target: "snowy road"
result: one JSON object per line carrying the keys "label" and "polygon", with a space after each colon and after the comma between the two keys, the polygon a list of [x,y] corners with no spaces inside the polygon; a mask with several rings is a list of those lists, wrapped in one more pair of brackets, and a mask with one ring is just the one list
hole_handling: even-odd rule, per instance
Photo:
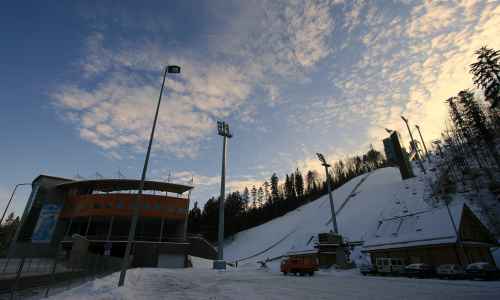
{"label": "snowy road", "polygon": [[371,299],[497,299],[500,294],[500,282],[464,281],[449,281],[433,279],[417,279],[378,277],[364,277],[352,271],[346,271],[326,273],[319,272],[315,277],[306,277],[284,276],[278,273],[250,269],[244,270],[220,272],[207,269],[186,269],[182,270],[152,269],[135,269],[128,272],[126,286],[121,288],[116,288],[117,273],[55,296],[51,299],[206,299]]}

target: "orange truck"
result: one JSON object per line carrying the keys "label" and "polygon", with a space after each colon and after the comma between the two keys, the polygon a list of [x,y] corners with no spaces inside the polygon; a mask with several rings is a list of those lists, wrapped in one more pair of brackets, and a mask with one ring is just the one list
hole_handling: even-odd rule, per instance
{"label": "orange truck", "polygon": [[300,276],[304,276],[306,274],[313,276],[315,271],[317,271],[319,266],[318,260],[316,256],[308,255],[290,255],[289,257],[281,261],[280,269],[283,274],[286,275],[289,273],[293,273],[295,275],[300,274]]}

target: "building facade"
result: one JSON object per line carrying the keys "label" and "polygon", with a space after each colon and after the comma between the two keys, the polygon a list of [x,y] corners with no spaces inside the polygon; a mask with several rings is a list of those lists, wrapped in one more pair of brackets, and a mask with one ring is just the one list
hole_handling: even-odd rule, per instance
{"label": "building facade", "polygon": [[214,256],[214,248],[200,237],[187,237],[187,223],[191,186],[155,181],[144,181],[144,194],[138,198],[139,180],[123,179],[75,180],[42,175],[33,180],[32,191],[22,217],[21,224],[14,237],[9,252],[10,256],[50,256],[60,249],[70,251],[73,245],[72,235],[88,239],[88,251],[96,254],[123,257],[135,206],[139,206],[139,218],[132,250],[133,257],[132,266],[153,267],[185,267],[187,263],[187,255],[193,251],[206,257]]}

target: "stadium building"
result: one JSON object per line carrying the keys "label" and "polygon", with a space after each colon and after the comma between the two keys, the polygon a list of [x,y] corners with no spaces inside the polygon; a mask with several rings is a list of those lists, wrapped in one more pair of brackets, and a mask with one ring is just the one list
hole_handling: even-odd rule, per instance
{"label": "stadium building", "polygon": [[187,254],[209,258],[215,258],[215,248],[199,236],[187,236],[187,225],[191,186],[157,181],[145,181],[143,194],[139,199],[136,194],[140,184],[140,180],[122,179],[77,180],[41,175],[32,182],[32,191],[27,202],[21,221],[21,225],[16,231],[9,250],[9,257],[50,257],[61,249],[70,251],[74,242],[73,235],[83,237],[88,243],[88,251],[95,254],[123,257],[135,204],[139,205],[140,215],[132,250],[133,256],[132,267],[186,267],[188,263]]}

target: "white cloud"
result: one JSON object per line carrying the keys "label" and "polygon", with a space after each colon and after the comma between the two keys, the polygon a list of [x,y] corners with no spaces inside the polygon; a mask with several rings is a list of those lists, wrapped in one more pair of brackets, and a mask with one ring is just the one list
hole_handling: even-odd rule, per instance
{"label": "white cloud", "polygon": [[[303,3],[299,1],[289,2],[265,1],[247,11],[242,11],[242,18],[231,18],[235,26],[242,26],[237,35],[257,37],[251,41],[222,32],[211,51],[214,61],[206,57],[202,60],[186,53],[168,52],[158,40],[143,40],[139,45],[124,38],[111,38],[105,31],[91,34],[86,41],[86,55],[81,64],[83,82],[64,85],[52,93],[57,106],[77,127],[82,138],[108,151],[115,151],[117,158],[124,149],[135,151],[141,148],[149,134],[159,88],[161,65],[172,61],[182,66],[182,74],[168,78],[156,135],[156,145],[165,152],[180,157],[196,157],[202,141],[214,130],[215,119],[226,118],[237,114],[242,122],[256,122],[256,105],[249,102],[257,85],[269,89],[270,97],[266,101],[272,105],[279,103],[279,90],[273,82],[273,76],[302,76],[302,69],[308,69],[329,54],[328,39],[333,29],[333,21],[329,13],[330,1],[321,1]],[[251,12],[263,13],[264,19],[255,19]],[[228,39],[235,39],[227,44]]]}

